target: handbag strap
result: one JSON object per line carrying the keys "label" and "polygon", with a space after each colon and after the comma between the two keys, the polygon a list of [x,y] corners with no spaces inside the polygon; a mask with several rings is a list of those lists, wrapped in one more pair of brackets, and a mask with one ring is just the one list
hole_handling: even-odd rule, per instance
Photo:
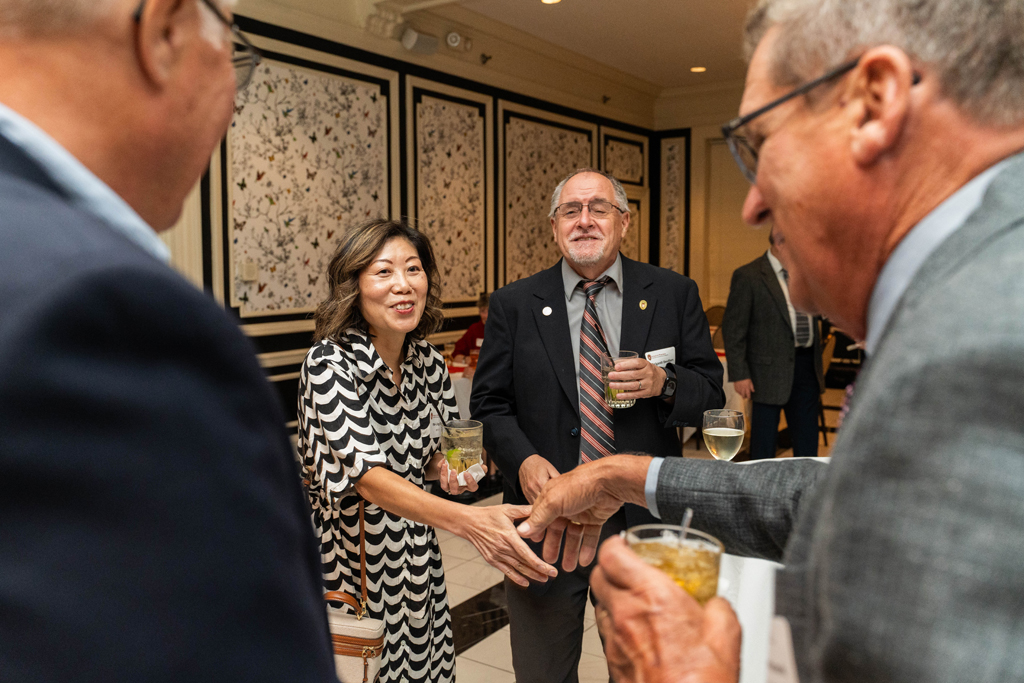
{"label": "handbag strap", "polygon": [[360,599],[358,603],[356,599],[338,591],[328,591],[324,596],[327,602],[345,602],[354,608],[357,619],[361,619],[368,613],[366,566],[365,535],[365,502],[360,500],[359,507],[360,556]]}
{"label": "handbag strap", "polygon": [[360,564],[361,586],[361,601],[362,613],[367,612],[367,591],[365,538],[365,501],[361,500],[359,504],[360,528]]}

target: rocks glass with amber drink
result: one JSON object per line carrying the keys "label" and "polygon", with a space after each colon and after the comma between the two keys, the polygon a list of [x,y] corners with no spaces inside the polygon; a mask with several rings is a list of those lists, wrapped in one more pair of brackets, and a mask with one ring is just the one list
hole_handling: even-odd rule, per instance
{"label": "rocks glass with amber drink", "polygon": [[724,548],[720,541],[705,533],[692,529],[685,529],[681,526],[662,524],[648,524],[633,527],[623,532],[625,539],[631,550],[649,564],[668,574],[673,581],[703,605],[717,594],[720,561]]}
{"label": "rocks glass with amber drink", "polygon": [[450,468],[458,474],[462,474],[475,464],[481,463],[483,450],[482,441],[483,424],[479,421],[473,420],[453,420],[443,426],[441,447]]}
{"label": "rocks glass with amber drink", "polygon": [[612,380],[609,380],[608,374],[615,371],[616,362],[618,361],[638,358],[638,353],[633,351],[620,351],[617,356],[613,357],[604,353],[601,354],[601,370],[606,402],[609,407],[614,408],[627,408],[632,407],[635,403],[635,399],[619,400],[616,398],[618,393],[625,390],[613,389],[609,385]]}

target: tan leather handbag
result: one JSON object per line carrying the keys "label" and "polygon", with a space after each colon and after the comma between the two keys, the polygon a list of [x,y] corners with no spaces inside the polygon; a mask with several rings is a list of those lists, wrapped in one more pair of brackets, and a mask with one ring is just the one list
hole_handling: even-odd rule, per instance
{"label": "tan leather handbag", "polygon": [[360,520],[360,553],[361,599],[339,591],[326,592],[324,596],[327,603],[342,603],[352,608],[351,613],[339,608],[328,607],[328,618],[332,641],[337,675],[342,683],[375,683],[378,677],[384,641],[384,620],[367,617],[366,562],[364,518],[364,502],[360,502],[359,508]]}

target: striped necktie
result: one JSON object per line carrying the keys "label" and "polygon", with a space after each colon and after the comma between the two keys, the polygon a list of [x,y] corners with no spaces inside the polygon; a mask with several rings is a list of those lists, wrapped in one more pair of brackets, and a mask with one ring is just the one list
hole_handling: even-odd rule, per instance
{"label": "striped necktie", "polygon": [[[804,313],[794,310],[796,319],[795,345],[799,347],[803,347],[807,345],[811,337],[811,323],[810,316]],[[781,271],[788,287],[789,279],[788,272],[784,267]]]}
{"label": "striped necktie", "polygon": [[595,297],[611,279],[606,276],[594,281],[581,281],[586,299],[580,335],[579,379],[580,385],[581,447],[580,462],[589,462],[611,454],[615,451],[614,440],[613,411],[606,403],[601,374],[601,353],[608,353],[605,337],[597,315]]}

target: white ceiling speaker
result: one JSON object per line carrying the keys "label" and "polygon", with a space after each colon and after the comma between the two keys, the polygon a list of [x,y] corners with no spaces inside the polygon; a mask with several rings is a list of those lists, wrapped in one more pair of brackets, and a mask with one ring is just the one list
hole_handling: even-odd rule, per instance
{"label": "white ceiling speaker", "polygon": [[427,34],[421,33],[410,27],[404,31],[401,39],[402,45],[408,50],[415,53],[428,55],[434,53],[438,50],[440,43],[439,38]]}

